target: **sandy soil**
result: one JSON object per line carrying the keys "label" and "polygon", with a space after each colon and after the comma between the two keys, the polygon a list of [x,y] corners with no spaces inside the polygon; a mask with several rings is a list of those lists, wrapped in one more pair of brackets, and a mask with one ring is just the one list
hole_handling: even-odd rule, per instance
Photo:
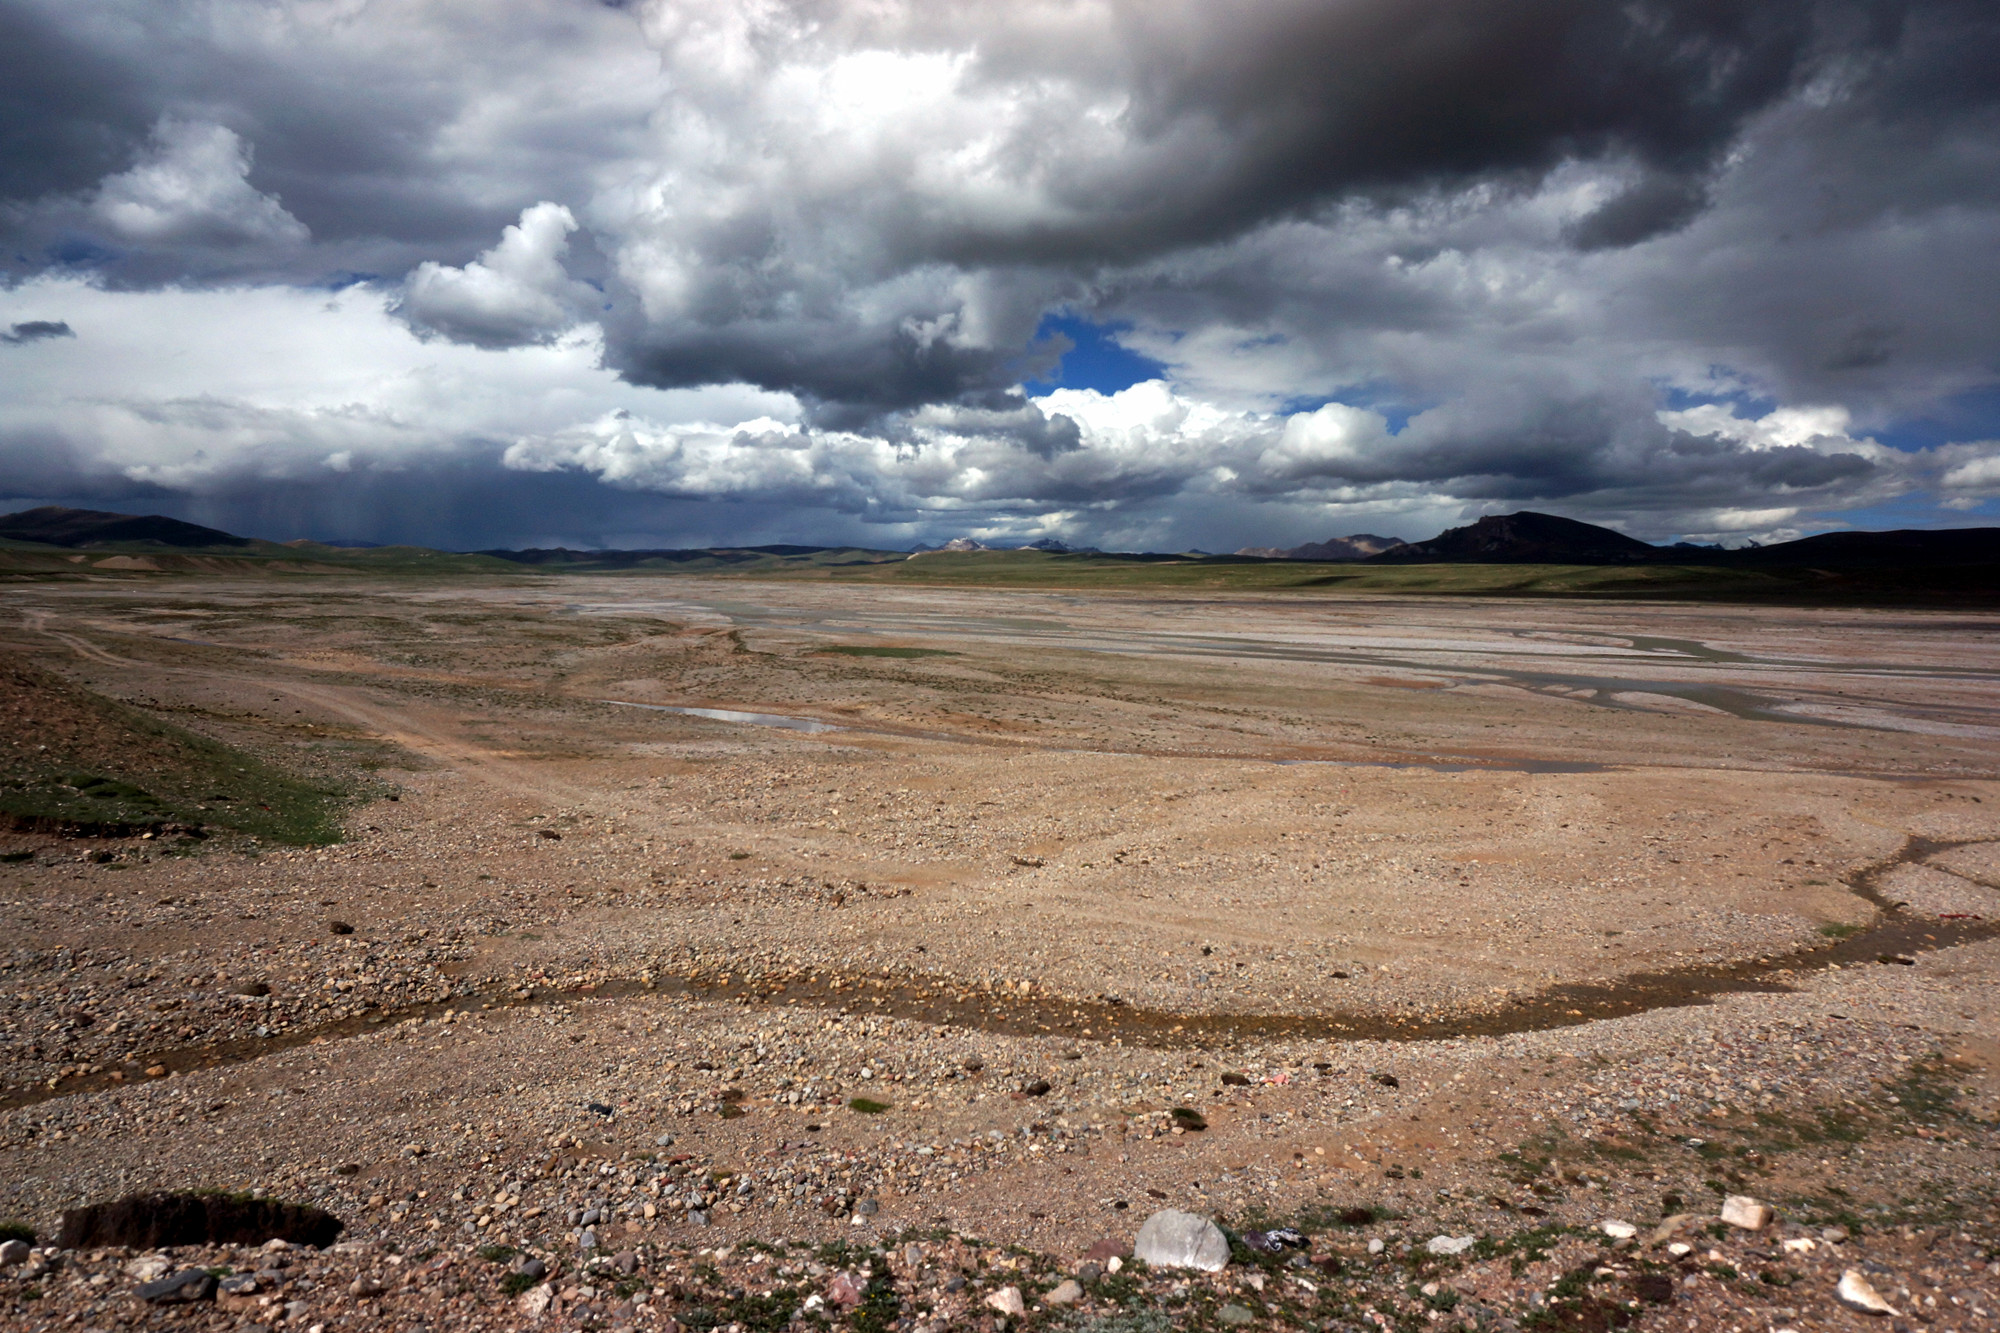
{"label": "sandy soil", "polygon": [[[863,1261],[900,1284],[903,1327],[997,1317],[943,1284],[942,1245],[977,1294],[994,1274],[967,1239],[1024,1247],[1049,1288],[1083,1248],[1171,1205],[1224,1221],[1299,1220],[1348,1277],[1301,1289],[1291,1269],[1242,1267],[1175,1295],[1170,1275],[1026,1320],[1219,1320],[1225,1299],[1272,1324],[1639,1321],[1642,1327],[1844,1327],[1831,1283],[1857,1262],[1937,1327],[1978,1327],[2000,1281],[1993,1195],[2000,991],[2000,620],[1951,615],[1530,602],[949,592],[674,578],[576,579],[500,583],[174,582],[7,588],[7,652],[203,735],[364,794],[333,847],[0,836],[9,939],[0,967],[0,1208],[51,1237],[61,1210],[138,1189],[259,1189],[327,1207],[349,1224],[348,1276],[451,1259],[487,1274],[458,1293],[419,1283],[425,1319],[529,1323],[477,1248],[532,1250],[558,1272],[538,1321],[717,1322],[720,1296],[689,1282],[694,1249],[842,1239],[862,1248],[788,1269],[799,1295]],[[1681,1258],[1643,1246],[1655,1223],[1739,1192],[1760,1195],[1820,1254],[1726,1228]],[[170,1320],[72,1256],[73,1278],[13,1279],[20,1319]],[[406,1327],[421,1316],[341,1279],[293,1311],[273,1297],[199,1318]],[[1586,1302],[1553,1292],[1582,1265],[1612,1284],[1663,1273],[1671,1299]],[[1640,1224],[1640,1247],[1599,1258],[1606,1216]],[[1461,1259],[1426,1254],[1435,1234],[1487,1238]],[[1517,1265],[1521,1235],[1573,1247]],[[589,1260],[626,1249],[635,1268],[593,1275]]]}

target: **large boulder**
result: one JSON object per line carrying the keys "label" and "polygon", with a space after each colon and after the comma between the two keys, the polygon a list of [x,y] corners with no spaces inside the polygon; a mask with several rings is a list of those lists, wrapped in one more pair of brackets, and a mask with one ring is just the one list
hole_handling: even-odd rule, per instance
{"label": "large boulder", "polygon": [[1229,1263],[1229,1244],[1222,1231],[1210,1220],[1199,1215],[1170,1209],[1151,1214],[1140,1229],[1134,1247],[1134,1257],[1154,1267],[1187,1268],[1210,1272],[1221,1271]]}

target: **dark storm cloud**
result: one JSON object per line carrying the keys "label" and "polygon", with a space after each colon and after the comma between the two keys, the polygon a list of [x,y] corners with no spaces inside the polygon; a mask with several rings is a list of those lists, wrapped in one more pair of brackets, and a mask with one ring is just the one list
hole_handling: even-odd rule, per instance
{"label": "dark storm cloud", "polygon": [[0,343],[18,345],[53,338],[74,338],[74,332],[65,321],[31,320],[13,323],[4,333],[0,333]]}
{"label": "dark storm cloud", "polygon": [[[0,0],[0,238],[12,283],[73,271],[107,292],[365,287],[425,342],[376,326],[349,404],[327,403],[305,379],[286,391],[161,388],[162,401],[40,401],[23,419],[72,441],[100,475],[240,488],[435,450],[454,488],[498,460],[524,478],[598,477],[606,488],[789,504],[898,524],[924,512],[1095,513],[1168,505],[1480,504],[1549,499],[1656,527],[1716,509],[1741,514],[1866,502],[1950,475],[1955,503],[1982,503],[1984,463],[1885,460],[1868,431],[1996,380],[2000,294],[2000,9],[1970,0],[1053,0],[794,0],[790,3],[419,0],[360,9],[224,0],[199,8],[104,0],[87,24],[53,0]],[[480,372],[464,359],[418,403],[388,389],[395,357],[422,366],[448,342],[485,350],[500,377],[512,352],[557,348],[592,328],[627,386],[752,385],[789,396],[744,420],[647,413],[627,395],[577,387],[568,419],[454,411]],[[1173,380],[1160,399],[1025,404],[1015,386],[1050,374],[1063,344],[1035,339],[1051,311],[1113,323]],[[1664,391],[1779,403],[1759,417],[1664,420]],[[1377,402],[1408,429],[1293,406]],[[13,307],[20,324],[75,310],[65,288]],[[173,438],[156,459],[103,423],[116,417]],[[215,400],[236,434],[181,405]],[[1808,437],[1792,409],[1820,411],[1827,429]]]}

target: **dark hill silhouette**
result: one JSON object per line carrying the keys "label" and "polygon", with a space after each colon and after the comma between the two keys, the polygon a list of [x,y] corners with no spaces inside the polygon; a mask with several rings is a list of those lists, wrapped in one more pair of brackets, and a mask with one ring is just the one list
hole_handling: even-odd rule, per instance
{"label": "dark hill silhouette", "polygon": [[0,537],[72,548],[121,543],[149,543],[177,547],[248,547],[252,541],[226,532],[159,515],[142,516],[51,506],[42,507],[0,516]]}
{"label": "dark hill silhouette", "polygon": [[1744,565],[1820,565],[1849,568],[1981,565],[2000,564],[2000,527],[1934,530],[1896,530],[1881,532],[1830,532],[1775,545],[1724,552],[1726,563]]}
{"label": "dark hill silhouette", "polygon": [[1549,514],[1523,511],[1512,515],[1483,517],[1471,525],[1450,529],[1428,541],[1402,545],[1369,558],[1372,563],[1480,563],[1613,564],[1650,561],[1658,557],[1660,549],[1607,528]]}

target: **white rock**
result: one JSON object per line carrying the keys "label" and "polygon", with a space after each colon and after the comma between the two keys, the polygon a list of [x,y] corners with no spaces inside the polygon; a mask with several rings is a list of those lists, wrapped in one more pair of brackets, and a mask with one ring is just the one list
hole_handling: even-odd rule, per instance
{"label": "white rock", "polygon": [[1113,1255],[1107,1261],[1105,1266],[1108,1273],[1117,1273],[1123,1268],[1123,1259],[1119,1256]]}
{"label": "white rock", "polygon": [[1762,1230],[1771,1220],[1773,1215],[1770,1207],[1750,1196],[1732,1195],[1725,1199],[1720,1214],[1721,1221],[1738,1228],[1753,1231]]}
{"label": "white rock", "polygon": [[1694,1247],[1686,1242],[1676,1242],[1667,1245],[1668,1254],[1676,1258],[1683,1257],[1692,1252]]}
{"label": "white rock", "polygon": [[1380,1237],[1369,1239],[1367,1246],[1367,1252],[1371,1255],[1378,1255],[1384,1252],[1386,1247],[1384,1242]]}
{"label": "white rock", "polygon": [[1836,1295],[1841,1302],[1853,1309],[1867,1314],[1881,1316],[1893,1316],[1897,1313],[1872,1286],[1857,1269],[1846,1269],[1836,1287]]}
{"label": "white rock", "polygon": [[1075,1302],[1083,1297],[1083,1290],[1080,1284],[1073,1280],[1066,1280],[1042,1298],[1045,1304],[1053,1306],[1067,1305]]}
{"label": "white rock", "polygon": [[1440,1235],[1432,1238],[1427,1242],[1425,1248],[1428,1253],[1438,1256],[1450,1256],[1465,1253],[1476,1244],[1476,1236],[1449,1237]]}
{"label": "white rock", "polygon": [[164,1276],[172,1266],[169,1260],[160,1255],[142,1255],[129,1262],[124,1269],[128,1276],[140,1282],[149,1282]]}
{"label": "white rock", "polygon": [[1200,1215],[1169,1209],[1152,1214],[1138,1231],[1133,1256],[1154,1267],[1189,1268],[1210,1272],[1220,1271],[1227,1266],[1229,1255],[1227,1239],[1214,1223]]}
{"label": "white rock", "polygon": [[1802,1237],[1796,1237],[1782,1241],[1782,1247],[1784,1251],[1794,1253],[1809,1253],[1817,1248],[1817,1243],[1810,1238]]}
{"label": "white rock", "polygon": [[0,1267],[11,1267],[26,1260],[31,1252],[27,1243],[18,1239],[10,1239],[0,1244]]}
{"label": "white rock", "polygon": [[1600,1222],[1599,1229],[1608,1236],[1614,1239],[1630,1239],[1636,1236],[1637,1232],[1636,1226],[1628,1222],[1614,1219],[1607,1219]]}
{"label": "white rock", "polygon": [[539,1319],[548,1309],[553,1299],[553,1293],[549,1284],[544,1283],[531,1288],[519,1296],[516,1301],[517,1307],[524,1317],[531,1319]]}
{"label": "white rock", "polygon": [[983,1304],[1004,1315],[1018,1317],[1025,1313],[1025,1303],[1019,1288],[1010,1285],[988,1295]]}

